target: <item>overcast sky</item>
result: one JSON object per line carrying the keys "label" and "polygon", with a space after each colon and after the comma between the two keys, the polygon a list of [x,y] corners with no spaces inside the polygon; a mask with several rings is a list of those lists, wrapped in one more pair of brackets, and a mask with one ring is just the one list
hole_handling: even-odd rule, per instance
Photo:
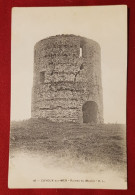
{"label": "overcast sky", "polygon": [[33,51],[35,43],[42,39],[46,38],[53,35],[62,34],[73,34],[83,36],[97,41],[101,47],[101,58],[102,78],[103,92],[104,114],[104,121],[107,123],[125,123],[126,119],[126,87],[127,53],[127,25],[126,6],[97,6],[95,7],[67,7],[21,8],[13,8],[12,13],[12,41],[11,64],[11,120],[19,120],[26,119],[31,117],[31,95],[33,76],[33,67],[34,53]]}

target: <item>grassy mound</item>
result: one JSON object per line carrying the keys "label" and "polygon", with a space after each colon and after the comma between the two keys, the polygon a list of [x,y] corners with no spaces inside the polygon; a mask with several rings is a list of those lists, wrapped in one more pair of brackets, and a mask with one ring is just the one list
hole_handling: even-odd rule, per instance
{"label": "grassy mound", "polygon": [[49,153],[55,155],[59,157],[69,156],[76,159],[80,158],[86,161],[106,163],[106,164],[119,165],[121,166],[125,164],[126,160],[126,126],[119,124],[109,124],[95,125],[71,123],[56,123],[43,119],[30,119],[26,120],[17,122],[11,122],[11,131],[10,152],[17,150],[25,150],[33,152],[40,152]]}

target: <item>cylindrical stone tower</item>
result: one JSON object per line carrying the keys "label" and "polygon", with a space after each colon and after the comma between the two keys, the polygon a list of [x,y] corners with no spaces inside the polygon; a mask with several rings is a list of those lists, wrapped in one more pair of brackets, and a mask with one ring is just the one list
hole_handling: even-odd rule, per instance
{"label": "cylindrical stone tower", "polygon": [[36,43],[34,50],[34,73],[32,93],[32,109],[31,113],[33,118],[44,118],[48,119],[52,121],[60,122],[69,121],[73,122],[92,123],[103,123],[103,96],[102,92],[101,71],[101,66],[100,47],[98,43],[90,39],[78,36],[72,35],[57,35],[42,40]]}

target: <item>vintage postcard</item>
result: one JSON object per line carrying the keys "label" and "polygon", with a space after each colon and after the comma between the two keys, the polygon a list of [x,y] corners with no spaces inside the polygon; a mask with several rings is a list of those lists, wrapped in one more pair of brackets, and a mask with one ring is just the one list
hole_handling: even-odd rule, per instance
{"label": "vintage postcard", "polygon": [[50,7],[22,7],[12,9],[11,71],[11,114],[10,137],[9,170],[8,184],[9,188],[71,188],[94,189],[127,189],[126,117],[127,47],[127,6],[123,5],[116,6]]}

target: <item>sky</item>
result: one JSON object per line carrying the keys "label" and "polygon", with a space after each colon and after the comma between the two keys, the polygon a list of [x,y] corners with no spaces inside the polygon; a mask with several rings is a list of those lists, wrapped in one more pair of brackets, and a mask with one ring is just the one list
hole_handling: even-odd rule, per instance
{"label": "sky", "polygon": [[127,7],[123,5],[124,6],[100,6],[66,7],[60,7],[16,8],[12,8],[12,26],[11,49],[11,120],[21,120],[31,118],[31,97],[33,78],[34,44],[42,39],[60,34],[73,34],[78,35],[95,40],[101,45],[101,62],[102,78],[103,94],[104,116],[104,123],[126,123],[126,93],[127,71]]}

